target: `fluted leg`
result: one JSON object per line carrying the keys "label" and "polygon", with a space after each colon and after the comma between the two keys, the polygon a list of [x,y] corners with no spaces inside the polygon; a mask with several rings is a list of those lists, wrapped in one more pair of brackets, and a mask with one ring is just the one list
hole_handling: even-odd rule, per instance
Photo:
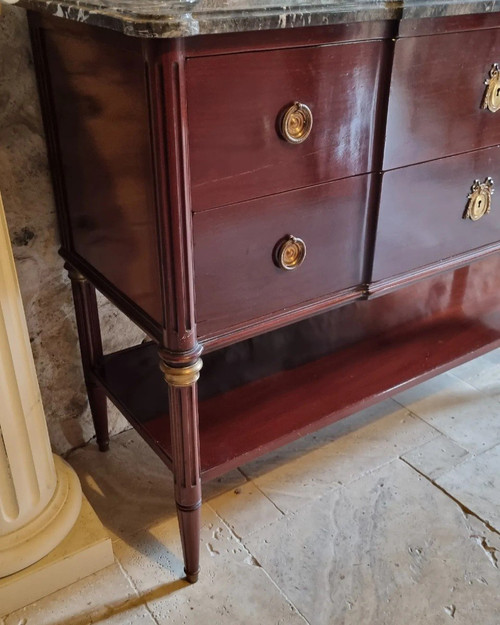
{"label": "fluted leg", "polygon": [[67,263],[65,266],[71,281],[83,369],[91,413],[95,429],[98,447],[103,452],[109,450],[109,438],[106,396],[102,388],[95,379],[92,370],[95,365],[99,363],[103,356],[102,345],[95,289],[82,274]]}
{"label": "fluted leg", "polygon": [[169,409],[173,459],[173,465],[175,489],[175,497],[183,551],[186,577],[189,582],[193,583],[197,581],[199,572],[200,543],[201,495],[200,459],[197,389],[197,382],[202,363],[199,358],[193,362],[175,367],[162,360],[161,367],[169,387]]}

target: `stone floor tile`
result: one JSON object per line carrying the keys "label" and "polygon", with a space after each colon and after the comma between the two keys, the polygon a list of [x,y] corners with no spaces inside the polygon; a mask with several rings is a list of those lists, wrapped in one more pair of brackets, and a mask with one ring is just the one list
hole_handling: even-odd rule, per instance
{"label": "stone floor tile", "polygon": [[172,520],[128,538],[128,544],[121,540],[115,543],[117,557],[130,580],[138,590],[158,624],[215,625],[246,625],[257,622],[276,625],[305,625],[305,621],[269,578],[265,572],[208,504],[203,509],[203,519],[201,553],[201,571],[199,581],[193,586],[180,579],[182,575],[182,560],[177,524]]}
{"label": "stone floor tile", "polygon": [[86,625],[103,622],[107,625],[117,625],[125,623],[129,625],[155,625],[154,620],[133,588],[126,578],[118,564],[115,564],[72,585],[7,616],[4,621],[5,625]]}
{"label": "stone floor tile", "polygon": [[470,384],[479,390],[485,391],[490,395],[500,399],[500,349],[496,349],[451,370],[450,373],[456,377]]}
{"label": "stone floor tile", "polygon": [[210,501],[221,494],[228,492],[247,483],[246,477],[238,470],[234,470],[210,481],[203,485],[203,499],[206,503]]}
{"label": "stone floor tile", "polygon": [[459,506],[426,479],[400,460],[395,460],[345,487],[333,491],[292,515],[286,516],[245,540],[244,544],[311,625],[391,625],[403,623],[414,625],[468,625],[475,623],[498,625],[500,570],[493,564],[488,546],[499,538],[475,519],[471,523]]}
{"label": "stone floor tile", "polygon": [[288,451],[286,447],[269,457],[270,470],[265,474],[266,458],[243,466],[242,471],[253,478],[258,487],[285,513],[289,513],[321,496],[327,491],[355,480],[361,475],[438,436],[439,432],[408,412],[393,401],[389,400],[356,414],[321,431],[309,439],[309,451],[299,454],[296,449],[292,451],[293,461],[288,461]]}
{"label": "stone floor tile", "polygon": [[259,530],[263,527],[280,518],[283,514],[256,486],[252,481],[210,500],[210,505],[238,537],[242,537]]}
{"label": "stone floor tile", "polygon": [[491,352],[469,361],[452,369],[449,370],[449,373],[462,380],[468,382],[482,372],[486,372],[486,370],[494,364],[489,359]]}
{"label": "stone floor tile", "polygon": [[[80,478],[83,490],[100,519],[114,539],[125,536],[165,519],[176,516],[172,473],[134,430],[129,430],[112,438],[110,448],[107,453],[100,452],[94,443],[73,452],[67,460],[75,469]],[[203,495],[206,500],[246,482],[245,477],[236,470],[206,484],[203,489]]]}
{"label": "stone floor tile", "polygon": [[436,377],[395,396],[395,400],[425,421],[433,426],[464,448],[476,454],[486,450],[500,442],[500,402],[478,390],[469,384],[459,379],[450,373],[446,373]]}
{"label": "stone floor tile", "polygon": [[465,460],[469,456],[468,452],[444,435],[440,435],[432,440],[402,455],[402,458],[409,464],[423,474],[433,480]]}
{"label": "stone floor tile", "polygon": [[500,350],[496,350],[477,359],[470,361],[459,367],[450,371],[452,375],[469,384],[489,397],[500,402]]}
{"label": "stone floor tile", "polygon": [[440,477],[437,482],[442,488],[458,501],[493,527],[500,533],[500,444],[478,456],[469,459]]}

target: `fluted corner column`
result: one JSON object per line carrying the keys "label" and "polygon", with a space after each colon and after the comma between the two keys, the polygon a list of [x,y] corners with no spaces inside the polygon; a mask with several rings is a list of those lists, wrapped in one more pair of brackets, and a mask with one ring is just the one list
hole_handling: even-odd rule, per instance
{"label": "fluted corner column", "polygon": [[8,576],[29,566],[49,553],[65,538],[79,516],[82,498],[80,483],[73,469],[60,458],[52,454],[19,288],[2,201],[0,196],[0,577]]}

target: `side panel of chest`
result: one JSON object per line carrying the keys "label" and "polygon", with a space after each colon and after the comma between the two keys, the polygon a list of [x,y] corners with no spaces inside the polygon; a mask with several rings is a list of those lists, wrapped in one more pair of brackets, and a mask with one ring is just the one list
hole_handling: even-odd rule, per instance
{"label": "side panel of chest", "polygon": [[101,290],[112,292],[112,299],[125,308],[129,306],[142,317],[144,326],[160,325],[162,320],[155,200],[148,104],[144,62],[140,42],[79,24],[59,27],[60,20],[47,20],[41,28],[33,28],[33,33],[38,70],[43,77],[42,102],[61,232],[63,256],[75,263],[84,271],[92,272]]}

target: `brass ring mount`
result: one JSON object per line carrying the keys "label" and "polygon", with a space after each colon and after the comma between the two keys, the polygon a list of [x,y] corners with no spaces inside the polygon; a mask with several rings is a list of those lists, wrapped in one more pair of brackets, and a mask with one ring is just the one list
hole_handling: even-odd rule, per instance
{"label": "brass ring mount", "polygon": [[306,105],[300,102],[296,102],[285,110],[281,118],[280,129],[281,136],[289,143],[294,144],[299,144],[305,141],[309,136],[311,132],[313,124],[313,116],[310,108]]}
{"label": "brass ring mount", "polygon": [[291,235],[289,235],[278,242],[275,247],[273,256],[275,264],[280,268],[287,271],[295,270],[302,264],[306,256],[306,246],[303,240]]}

